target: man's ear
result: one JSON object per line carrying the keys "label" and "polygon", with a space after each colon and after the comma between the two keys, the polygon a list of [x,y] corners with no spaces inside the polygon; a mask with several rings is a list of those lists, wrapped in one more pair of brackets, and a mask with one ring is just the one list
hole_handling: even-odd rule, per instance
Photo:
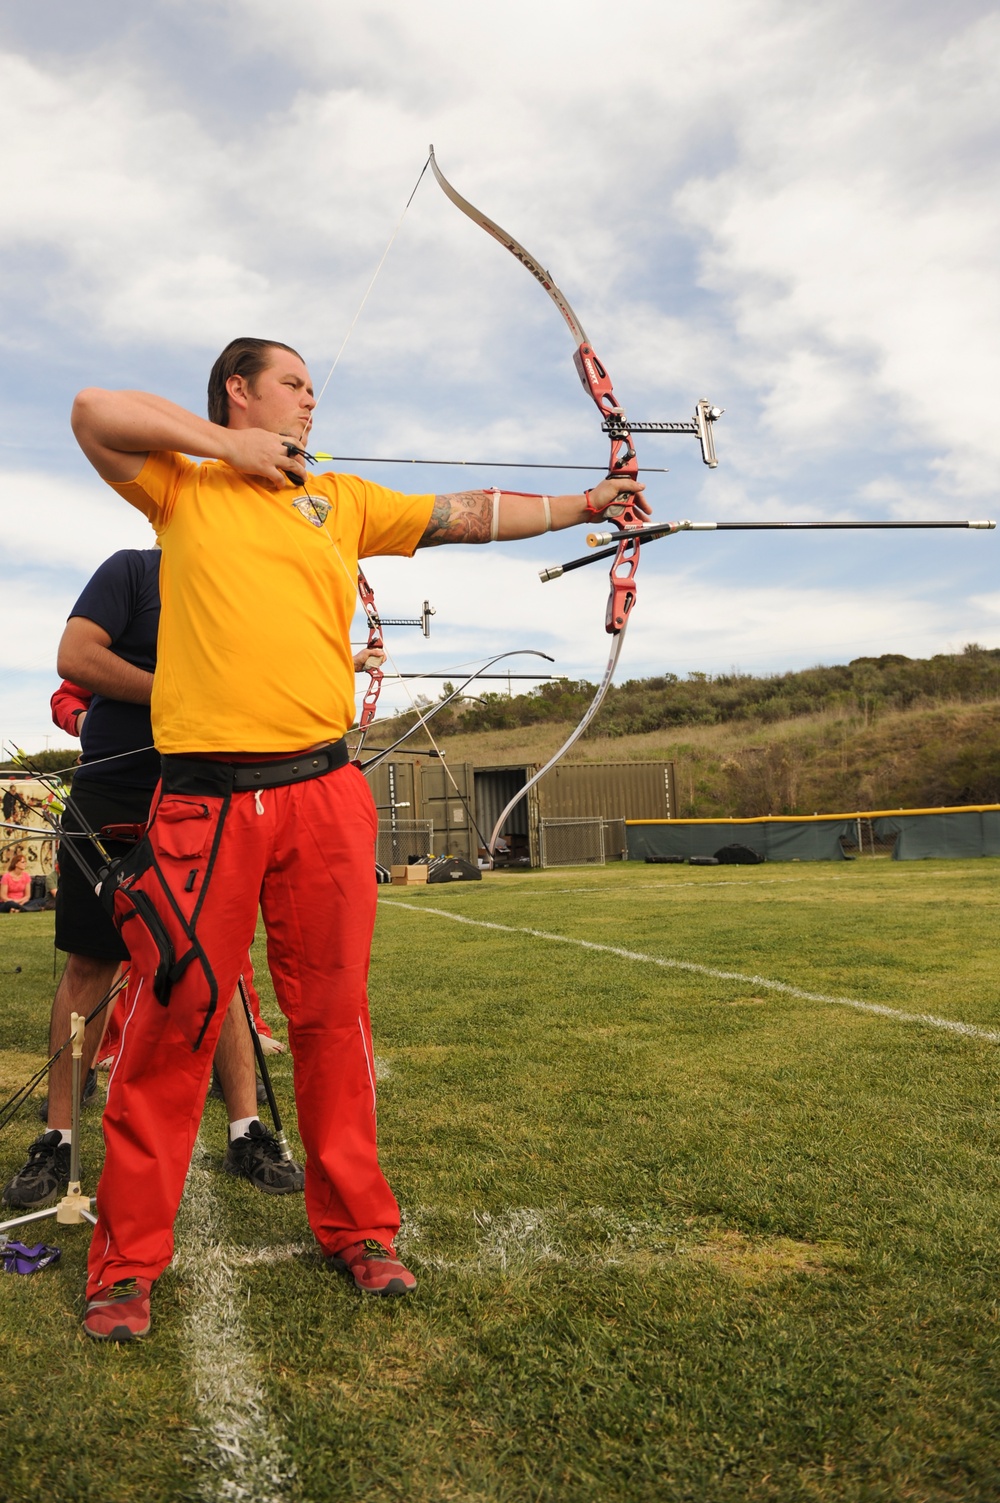
{"label": "man's ear", "polygon": [[246,412],[248,407],[249,385],[244,377],[238,374],[230,377],[226,383],[226,389],[231,407],[238,408]]}

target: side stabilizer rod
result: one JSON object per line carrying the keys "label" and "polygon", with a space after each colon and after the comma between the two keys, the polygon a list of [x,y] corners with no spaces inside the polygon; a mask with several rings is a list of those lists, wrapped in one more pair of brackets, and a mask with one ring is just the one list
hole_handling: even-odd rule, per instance
{"label": "side stabilizer rod", "polygon": [[657,524],[622,532],[588,533],[587,544],[595,551],[585,556],[539,572],[541,581],[548,582],[574,570],[614,555],[624,535],[645,542],[650,542],[682,532],[741,531],[874,530],[929,529],[996,530],[995,520],[864,521],[714,522],[697,522],[686,520]]}

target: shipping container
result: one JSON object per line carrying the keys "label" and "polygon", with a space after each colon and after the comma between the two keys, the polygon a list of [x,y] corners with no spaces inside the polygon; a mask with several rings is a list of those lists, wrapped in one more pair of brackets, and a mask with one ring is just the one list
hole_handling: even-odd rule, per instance
{"label": "shipping container", "polygon": [[[479,767],[469,763],[445,764],[425,755],[382,762],[369,776],[379,814],[378,861],[387,866],[425,855],[457,855],[473,863],[485,857],[486,845],[503,808],[524,787],[542,763]],[[585,825],[603,824],[600,841],[581,840],[582,860],[626,858],[625,819],[670,819],[676,809],[673,763],[661,762],[558,764],[510,813],[501,832],[508,847],[501,864],[518,868],[543,864],[543,846],[572,848],[572,840],[542,842],[542,827],[579,825],[583,837]]]}
{"label": "shipping container", "polygon": [[[676,807],[673,763],[559,763],[509,815],[502,832],[510,848],[510,864],[540,866],[543,861],[539,827],[549,822],[600,820],[604,822],[604,858],[625,859],[625,819],[670,818]],[[481,829],[490,834],[505,804],[528,782],[542,763],[495,767],[476,767],[474,776],[476,805]]]}
{"label": "shipping container", "polygon": [[432,855],[457,855],[475,864],[483,838],[477,830],[472,765],[464,762],[443,767],[440,760],[423,755],[411,758],[388,759],[367,774],[380,817],[376,859],[385,867]]}

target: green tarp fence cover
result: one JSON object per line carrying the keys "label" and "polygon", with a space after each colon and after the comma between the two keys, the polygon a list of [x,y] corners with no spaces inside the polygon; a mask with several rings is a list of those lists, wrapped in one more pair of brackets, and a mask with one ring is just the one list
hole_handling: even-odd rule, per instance
{"label": "green tarp fence cover", "polygon": [[871,819],[875,839],[897,836],[892,855],[894,860],[912,860],[934,858],[964,858],[1000,855],[1000,810],[971,810],[892,814]]}
{"label": "green tarp fence cover", "polygon": [[732,844],[745,845],[770,861],[813,861],[846,859],[840,841],[841,835],[851,839],[856,828],[855,818],[844,816],[824,820],[764,819],[757,821],[704,821],[626,821],[628,860],[643,860],[648,856],[713,856],[723,847]]}

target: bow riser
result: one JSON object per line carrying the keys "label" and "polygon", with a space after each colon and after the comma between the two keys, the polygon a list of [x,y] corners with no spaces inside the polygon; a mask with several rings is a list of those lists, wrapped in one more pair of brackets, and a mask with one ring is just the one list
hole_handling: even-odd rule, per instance
{"label": "bow riser", "polygon": [[[574,363],[581,381],[606,420],[605,425],[611,440],[608,474],[610,478],[638,479],[638,462],[624,410],[615,396],[609,375],[590,343],[581,343],[574,355]],[[610,575],[611,587],[607,605],[605,626],[609,635],[620,632],[636,598],[635,576],[639,560],[639,542],[623,538]],[[630,496],[624,496],[615,504],[602,510],[601,517],[614,522],[625,534],[642,527],[644,520],[637,512]]]}
{"label": "bow riser", "polygon": [[638,472],[637,460],[625,414],[614,393],[610,376],[590,344],[582,343],[574,354],[574,363],[584,389],[589,393],[606,421],[611,440],[611,453],[608,469],[609,476],[636,479]]}
{"label": "bow riser", "polygon": [[[367,648],[370,653],[382,652],[384,648],[380,619],[377,612],[374,593],[363,572],[358,569],[358,591],[369,626]],[[359,720],[359,731],[364,732],[374,719],[383,680],[383,673],[378,660],[371,660],[372,666],[364,664],[369,676],[369,684],[363,698],[361,714]],[[354,755],[359,755],[363,737]]]}
{"label": "bow riser", "polygon": [[635,577],[640,555],[640,539],[627,533],[621,539],[610,573],[611,587],[607,607],[605,627],[609,634],[616,635],[624,629],[629,614],[635,602],[637,593]]}

